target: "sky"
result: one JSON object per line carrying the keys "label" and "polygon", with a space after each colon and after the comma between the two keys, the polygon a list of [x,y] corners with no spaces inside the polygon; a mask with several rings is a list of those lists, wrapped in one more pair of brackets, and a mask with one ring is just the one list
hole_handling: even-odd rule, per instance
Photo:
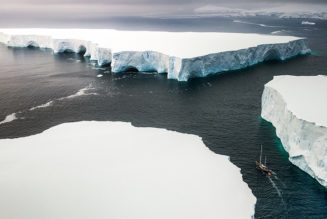
{"label": "sky", "polygon": [[103,19],[110,17],[126,17],[130,16],[147,17],[156,17],[201,16],[211,15],[234,16],[241,16],[268,15],[279,13],[297,16],[303,14],[308,17],[315,17],[327,19],[327,0],[247,0],[0,0],[0,25],[6,23],[26,23],[36,21],[59,21]]}

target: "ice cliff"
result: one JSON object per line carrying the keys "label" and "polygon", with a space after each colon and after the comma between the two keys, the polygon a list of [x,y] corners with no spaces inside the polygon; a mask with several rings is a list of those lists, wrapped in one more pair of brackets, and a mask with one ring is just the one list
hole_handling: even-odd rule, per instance
{"label": "ice cliff", "polygon": [[261,117],[272,123],[276,129],[276,134],[280,139],[285,149],[289,154],[289,160],[294,164],[317,180],[323,186],[327,187],[327,98],[327,76],[276,76],[273,80],[266,84],[264,90],[262,97],[262,108]]}
{"label": "ice cliff", "polygon": [[91,41],[75,39],[55,39],[50,36],[42,35],[8,35],[0,32],[0,41],[10,47],[34,47],[39,48],[52,49],[54,53],[72,52],[77,53],[84,54],[84,56],[89,56],[91,60],[97,61],[99,66],[103,66],[111,63],[112,57],[111,50],[107,48],[103,48],[99,47],[97,43],[92,43]]}
{"label": "ice cliff", "polygon": [[170,66],[170,70],[168,73],[168,78],[175,79],[182,81],[186,81],[190,78],[199,77],[205,77],[212,74],[241,69],[269,60],[285,60],[298,55],[303,55],[310,52],[303,39],[298,39],[298,40],[277,44],[266,44],[239,50],[216,53],[198,57],[183,59],[176,57],[171,57]]}
{"label": "ice cliff", "polygon": [[90,56],[91,60],[96,60],[100,66],[110,64],[112,68],[113,73],[123,72],[132,68],[142,72],[150,72],[167,73],[168,79],[175,79],[179,81],[186,81],[190,78],[199,77],[205,77],[212,74],[217,74],[228,71],[241,69],[269,60],[285,60],[296,56],[311,53],[305,42],[305,39],[301,38],[286,36],[277,36],[253,34],[227,33],[194,33],[190,32],[182,33],[165,32],[133,31],[101,30],[73,29],[68,31],[63,29],[0,29],[0,42],[4,43],[12,47],[25,47],[30,46],[53,49],[54,53],[69,51],[69,52],[84,53],[85,56]]}

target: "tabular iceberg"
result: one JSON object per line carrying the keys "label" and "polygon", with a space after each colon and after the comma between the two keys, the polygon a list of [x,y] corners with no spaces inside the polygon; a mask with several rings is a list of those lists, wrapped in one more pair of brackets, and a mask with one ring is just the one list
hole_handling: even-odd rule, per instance
{"label": "tabular iceberg", "polygon": [[284,60],[299,55],[310,54],[310,50],[305,43],[305,39],[296,37],[233,33],[210,33],[204,32],[200,33],[190,32],[181,33],[171,32],[131,31],[105,30],[70,29],[69,31],[62,29],[0,29],[0,41],[10,46],[23,47],[32,46],[44,48],[51,48],[55,53],[59,52],[70,51],[78,53],[85,52],[85,56],[90,56],[92,60],[97,60],[99,65],[106,65],[111,63],[112,71],[114,73],[127,71],[128,69],[133,68],[141,72],[154,71],[160,73],[167,73],[168,79],[175,79],[179,81],[186,81],[190,78],[199,77],[206,77],[207,75],[245,68],[267,60],[277,59],[278,60]]}
{"label": "tabular iceberg", "polygon": [[273,80],[266,84],[264,90],[262,97],[262,109],[261,116],[266,120],[271,122],[276,129],[276,134],[280,139],[285,149],[289,154],[289,160],[294,164],[309,174],[325,187],[327,187],[327,98],[327,76],[276,76]]}
{"label": "tabular iceberg", "polygon": [[150,218],[176,219],[183,218],[193,219],[204,218],[208,219],[225,218],[253,218],[256,199],[247,185],[243,180],[239,169],[229,161],[228,157],[216,154],[209,150],[198,136],[185,134],[154,128],[137,128],[128,123],[116,122],[78,122],[62,124],[47,130],[37,135],[15,139],[0,139],[0,160],[1,164],[0,173],[0,218]]}

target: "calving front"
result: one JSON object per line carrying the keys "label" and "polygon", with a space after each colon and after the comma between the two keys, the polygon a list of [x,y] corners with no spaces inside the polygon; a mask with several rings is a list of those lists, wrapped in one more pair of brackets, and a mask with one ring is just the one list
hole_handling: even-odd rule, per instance
{"label": "calving front", "polygon": [[205,77],[209,75],[245,68],[269,60],[285,60],[300,55],[304,55],[311,52],[307,46],[303,38],[254,34],[205,32],[200,33],[192,32],[181,32],[183,33],[172,32],[127,31],[91,29],[74,29],[68,31],[64,29],[0,29],[0,42],[4,43],[12,47],[26,47],[30,46],[44,48],[50,48],[56,53],[68,51],[78,53],[82,53],[86,56],[90,56],[90,60],[96,60],[100,66],[111,64],[113,73],[124,72],[132,68],[142,72],[150,72],[167,73],[167,79],[175,79],[179,81],[186,81],[190,78],[199,77]]}

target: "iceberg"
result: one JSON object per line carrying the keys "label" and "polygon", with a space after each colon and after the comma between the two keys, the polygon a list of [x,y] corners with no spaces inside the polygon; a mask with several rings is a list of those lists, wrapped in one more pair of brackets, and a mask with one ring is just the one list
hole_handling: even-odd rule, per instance
{"label": "iceberg", "polygon": [[327,103],[326,99],[327,89],[327,76],[275,76],[273,80],[266,84],[264,90],[262,97],[262,106],[261,117],[272,123],[276,130],[276,134],[280,139],[285,149],[289,154],[289,160],[294,164],[317,180],[322,185],[327,187]]}
{"label": "iceberg", "polygon": [[97,61],[99,66],[107,65],[111,64],[111,68],[113,73],[125,72],[131,69],[135,69],[141,72],[150,72],[167,73],[167,79],[175,79],[179,81],[186,81],[191,78],[198,77],[204,77],[213,74],[245,68],[265,61],[274,59],[279,60],[285,60],[300,55],[304,55],[311,52],[306,44],[306,40],[302,38],[287,36],[278,36],[254,34],[234,33],[200,32],[171,32],[149,31],[125,31],[97,29],[69,29],[69,31],[62,29],[0,29],[0,42],[4,43],[12,47],[25,47],[30,46],[53,49],[54,53],[67,52],[72,52],[81,53],[93,60]]}
{"label": "iceberg", "polygon": [[151,218],[187,218],[191,219],[206,218],[253,218],[256,199],[247,185],[243,180],[239,168],[232,164],[227,156],[215,154],[206,147],[200,137],[156,128],[136,128],[129,123],[117,122],[109,122],[81,121],[83,122],[67,123],[56,126],[36,135],[14,139],[0,139],[0,160],[2,168],[0,168],[0,218],[7,218]]}

